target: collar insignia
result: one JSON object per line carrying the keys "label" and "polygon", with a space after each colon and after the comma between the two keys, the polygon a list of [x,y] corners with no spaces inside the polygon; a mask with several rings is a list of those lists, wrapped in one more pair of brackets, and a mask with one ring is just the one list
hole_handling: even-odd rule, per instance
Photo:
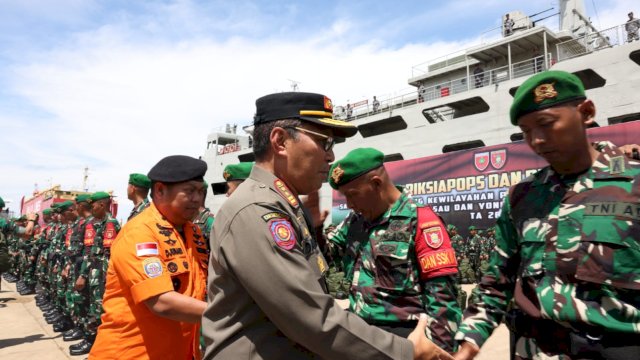
{"label": "collar insignia", "polygon": [[296,209],[299,205],[298,200],[292,194],[288,188],[281,179],[276,179],[274,182],[275,187],[279,194],[285,199],[286,199],[288,203]]}

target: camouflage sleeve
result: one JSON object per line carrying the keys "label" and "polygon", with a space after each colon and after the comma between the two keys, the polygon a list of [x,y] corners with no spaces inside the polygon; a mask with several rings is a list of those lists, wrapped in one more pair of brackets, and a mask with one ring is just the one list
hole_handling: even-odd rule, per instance
{"label": "camouflage sleeve", "polygon": [[431,279],[423,284],[424,305],[426,314],[429,316],[429,323],[426,332],[427,336],[437,345],[449,352],[453,352],[455,347],[454,338],[462,316],[462,311],[459,306],[457,300],[456,287],[456,279],[452,276],[442,276]]}
{"label": "camouflage sleeve", "polygon": [[511,212],[509,202],[509,195],[504,202],[501,214],[497,221],[495,234],[496,244],[495,250],[491,253],[489,266],[480,283],[474,290],[474,295],[479,300],[469,305],[464,313],[464,318],[455,337],[456,340],[465,340],[473,343],[480,347],[484,343],[501,321],[509,303],[512,298],[515,284],[517,265],[519,261],[517,232],[511,219]]}
{"label": "camouflage sleeve", "polygon": [[338,261],[343,258],[347,240],[348,226],[348,222],[351,217],[351,213],[334,229],[330,231],[326,234],[328,247],[326,251],[325,256],[330,262]]}

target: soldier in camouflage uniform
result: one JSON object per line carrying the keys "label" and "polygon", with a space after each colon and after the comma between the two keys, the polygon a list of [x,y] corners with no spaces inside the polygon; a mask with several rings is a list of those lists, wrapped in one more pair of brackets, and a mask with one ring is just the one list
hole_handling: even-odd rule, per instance
{"label": "soldier in camouflage uniform", "polygon": [[44,226],[42,226],[37,243],[39,249],[39,253],[36,262],[35,272],[36,282],[39,288],[38,293],[35,298],[36,300],[36,305],[40,307],[41,309],[48,304],[51,299],[47,295],[46,290],[48,286],[45,279],[46,269],[46,263],[47,249],[49,245],[53,222],[52,210],[49,208],[42,210]]}
{"label": "soldier in camouflage uniform", "polygon": [[63,341],[69,341],[78,340],[83,337],[82,324],[86,316],[87,310],[83,294],[75,290],[75,285],[77,280],[80,275],[80,270],[82,265],[84,245],[85,231],[87,222],[91,220],[91,206],[89,203],[90,194],[81,194],[76,196],[75,201],[76,211],[78,216],[72,227],[72,231],[66,256],[66,265],[65,270],[67,274],[67,279],[65,291],[65,295],[67,311],[66,313],[69,317],[73,327],[63,333]]}
{"label": "soldier in camouflage uniform", "polygon": [[[8,241],[6,233],[8,223],[4,217],[0,217],[0,275],[3,275],[10,267],[10,259],[9,254]],[[0,213],[5,206],[4,200],[0,196]],[[0,288],[1,290],[1,283]]]}
{"label": "soldier in camouflage uniform", "polygon": [[561,71],[547,71],[529,78],[517,89],[511,109],[511,122],[520,127],[529,146],[550,164],[510,189],[496,226],[496,251],[492,252],[489,268],[477,289],[480,301],[469,306],[455,339],[463,341],[456,359],[471,359],[501,321],[508,304],[513,299],[519,310],[507,319],[518,338],[515,348],[515,359],[638,359],[640,352],[640,193],[640,162],[626,158],[622,152],[609,142],[590,144],[585,130],[595,122],[595,104],[586,98],[582,82],[575,75]]}
{"label": "soldier in camouflage uniform", "polygon": [[462,275],[460,266],[462,261],[464,257],[464,250],[465,242],[463,238],[458,234],[456,226],[452,224],[448,224],[447,229],[451,242],[453,248],[456,254],[456,258],[458,265],[458,271],[457,278],[456,287],[458,294],[457,302],[461,309],[466,308],[467,294],[461,287],[462,281]]}
{"label": "soldier in camouflage uniform", "polygon": [[150,204],[148,196],[151,185],[151,181],[146,175],[137,173],[131,173],[129,177],[127,192],[128,199],[134,203],[134,206],[127,220],[130,220],[147,208]]}
{"label": "soldier in camouflage uniform", "polygon": [[55,263],[56,272],[55,289],[55,302],[58,312],[62,317],[52,325],[55,332],[65,332],[73,327],[70,317],[70,309],[67,305],[66,298],[66,292],[68,283],[69,265],[69,249],[71,245],[71,241],[75,225],[77,227],[78,215],[74,201],[67,200],[59,204],[58,208],[60,212],[64,230],[61,233],[55,250],[57,255]]}
{"label": "soldier in camouflage uniform", "polygon": [[[89,308],[83,326],[84,337],[82,342],[70,346],[70,354],[75,356],[89,353],[95,339],[100,322],[100,317],[102,313],[102,301],[105,285],[106,272],[110,255],[111,245],[120,229],[120,223],[110,214],[111,196],[108,192],[96,192],[90,196],[89,200],[92,206],[93,221],[89,222],[95,234],[92,241],[87,240],[85,235],[85,246],[87,241],[92,242],[91,249],[88,256],[84,257],[80,272],[81,276],[76,283],[77,288],[81,289],[87,286],[89,294]],[[88,223],[85,233],[89,231]]]}
{"label": "soldier in camouflage uniform", "polygon": [[466,243],[465,250],[466,250],[465,254],[467,258],[470,267],[470,271],[474,274],[468,278],[472,283],[476,283],[479,279],[477,275],[478,271],[477,270],[479,266],[478,262],[479,258],[479,253],[482,239],[478,232],[477,228],[475,226],[471,226],[468,228],[469,232],[469,236]]}
{"label": "soldier in camouflage uniform", "polygon": [[[440,347],[450,352],[454,350],[453,337],[462,314],[457,302],[456,281],[457,266],[454,252],[443,224],[439,217],[429,209],[431,217],[428,221],[420,220],[417,206],[400,187],[395,187],[383,166],[383,153],[367,147],[353,150],[331,166],[329,181],[330,185],[345,195],[349,207],[353,210],[329,237],[329,250],[332,258],[341,258],[347,281],[352,285],[349,292],[349,310],[371,324],[402,336],[408,335],[414,328],[420,313],[425,313],[430,317],[426,336]],[[445,260],[442,265],[437,261],[430,261],[432,255]],[[423,232],[417,237],[418,227]],[[444,254],[442,258],[434,254]]]}

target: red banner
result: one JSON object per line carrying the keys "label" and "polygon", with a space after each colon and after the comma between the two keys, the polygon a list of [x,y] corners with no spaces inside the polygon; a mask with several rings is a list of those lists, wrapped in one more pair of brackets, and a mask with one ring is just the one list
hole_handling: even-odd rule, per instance
{"label": "red banner", "polygon": [[[493,226],[500,213],[503,200],[507,193],[508,189],[547,164],[545,160],[537,156],[523,141],[407,160],[385,163],[385,167],[395,184],[404,186],[412,195],[417,203],[430,205],[448,224],[455,224],[461,234],[466,235],[468,226],[473,225],[481,229]],[[589,129],[590,141],[610,141],[618,146],[636,143],[640,129],[640,120],[601,128]],[[333,190],[332,222],[338,224],[348,213],[345,198],[338,192]]]}

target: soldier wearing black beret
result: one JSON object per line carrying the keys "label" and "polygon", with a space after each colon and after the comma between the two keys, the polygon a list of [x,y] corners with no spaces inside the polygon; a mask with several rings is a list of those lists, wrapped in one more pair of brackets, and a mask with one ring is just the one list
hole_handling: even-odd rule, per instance
{"label": "soldier wearing black beret", "polygon": [[124,348],[128,358],[200,359],[198,341],[200,320],[206,304],[204,300],[206,276],[207,248],[200,230],[191,220],[197,215],[205,193],[203,178],[207,169],[206,162],[188,156],[174,155],[160,160],[147,174],[151,182],[152,204],[123,227],[112,247],[103,305],[105,311],[96,341],[91,351],[91,358],[110,359],[120,357]]}

